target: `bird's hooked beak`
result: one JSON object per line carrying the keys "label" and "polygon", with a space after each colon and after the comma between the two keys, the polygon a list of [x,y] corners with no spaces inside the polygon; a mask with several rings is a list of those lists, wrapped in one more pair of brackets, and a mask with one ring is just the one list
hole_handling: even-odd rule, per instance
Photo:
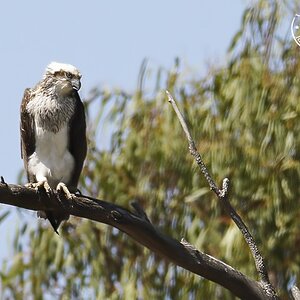
{"label": "bird's hooked beak", "polygon": [[76,90],[77,91],[81,88],[81,84],[80,79],[75,78],[71,80],[72,88]]}

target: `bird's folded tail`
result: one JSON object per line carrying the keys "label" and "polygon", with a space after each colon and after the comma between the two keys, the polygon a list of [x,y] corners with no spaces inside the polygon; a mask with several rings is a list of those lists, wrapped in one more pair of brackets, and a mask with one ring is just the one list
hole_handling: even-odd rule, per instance
{"label": "bird's folded tail", "polygon": [[59,215],[56,213],[51,212],[53,211],[38,211],[38,217],[46,219],[48,219],[55,232],[59,235],[58,230],[59,227],[62,221],[67,219],[65,215]]}
{"label": "bird's folded tail", "polygon": [[48,219],[53,228],[55,232],[59,235],[58,231],[57,231],[60,225],[63,220],[63,219],[56,215],[51,212],[47,211],[49,212],[46,212],[47,219]]}

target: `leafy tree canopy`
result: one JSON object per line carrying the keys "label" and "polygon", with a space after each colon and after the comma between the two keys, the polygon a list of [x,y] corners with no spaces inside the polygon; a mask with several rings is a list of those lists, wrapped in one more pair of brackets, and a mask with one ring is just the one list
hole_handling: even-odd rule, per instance
{"label": "leafy tree canopy", "polygon": [[[295,281],[300,284],[300,209],[300,121],[300,49],[288,34],[283,38],[281,21],[292,19],[291,10],[281,1],[258,1],[244,12],[241,28],[233,38],[229,50],[229,59],[221,66],[214,66],[202,79],[184,79],[178,59],[170,71],[158,71],[155,86],[149,93],[147,67],[142,66],[136,91],[132,94],[122,90],[94,88],[93,95],[86,100],[89,122],[89,152],[81,179],[81,189],[84,193],[128,207],[131,201],[138,199],[152,221],[164,233],[178,239],[183,237],[199,249],[227,263],[255,279],[256,273],[253,260],[240,232],[220,207],[214,195],[208,188],[188,152],[187,145],[178,121],[166,100],[165,89],[170,90],[176,98],[189,123],[199,150],[217,182],[221,182],[224,177],[229,177],[232,185],[230,195],[232,203],[237,209],[252,232],[268,264],[271,278],[282,297],[287,297],[288,286]],[[13,258],[8,258],[1,271],[1,282],[4,293],[18,299],[33,296],[37,299],[55,297],[63,299],[89,298],[108,299],[233,299],[232,294],[217,285],[172,265],[139,245],[117,230],[105,225],[72,218],[61,227],[61,236],[55,235],[49,225],[41,221],[33,230],[26,225],[16,233]],[[103,137],[107,132],[112,133],[110,145],[103,148]]]}

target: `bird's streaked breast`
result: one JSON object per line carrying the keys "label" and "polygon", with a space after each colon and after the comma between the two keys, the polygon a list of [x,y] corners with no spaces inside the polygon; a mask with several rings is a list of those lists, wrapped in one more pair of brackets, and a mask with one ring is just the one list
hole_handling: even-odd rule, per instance
{"label": "bird's streaked breast", "polygon": [[37,127],[39,126],[46,130],[56,133],[64,126],[69,122],[74,113],[75,108],[75,104],[74,100],[70,97],[65,97],[61,99],[55,95],[54,91],[50,91],[47,95],[37,95],[28,103],[26,108],[29,113],[34,117],[35,121],[35,126]]}

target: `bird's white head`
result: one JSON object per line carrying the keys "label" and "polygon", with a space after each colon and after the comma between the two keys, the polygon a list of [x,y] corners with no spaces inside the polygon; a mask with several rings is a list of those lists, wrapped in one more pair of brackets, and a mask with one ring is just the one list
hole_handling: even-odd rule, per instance
{"label": "bird's white head", "polygon": [[59,80],[62,81],[66,81],[70,83],[73,89],[78,90],[80,89],[81,85],[80,78],[81,80],[81,75],[78,69],[72,65],[70,64],[61,63],[55,62],[51,62],[47,67],[45,73],[44,78],[50,75],[55,77]]}

